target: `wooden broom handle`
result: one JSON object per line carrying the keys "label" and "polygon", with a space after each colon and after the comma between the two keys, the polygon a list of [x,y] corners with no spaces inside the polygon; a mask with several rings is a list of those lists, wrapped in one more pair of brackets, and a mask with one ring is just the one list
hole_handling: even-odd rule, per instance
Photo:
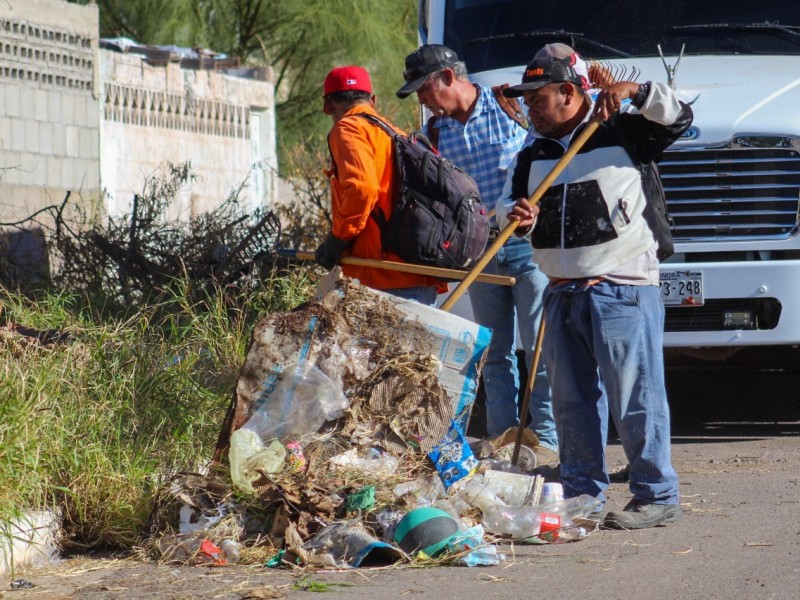
{"label": "wooden broom handle", "polygon": [[[460,270],[382,260],[344,256],[340,258],[339,263],[349,265],[383,269],[430,276],[445,279],[460,280],[468,276],[469,272]],[[478,282],[508,286],[515,285],[515,279],[511,277],[487,274],[480,274],[477,279]],[[299,250],[293,253],[296,258],[304,260],[315,260],[315,255],[311,252]]]}

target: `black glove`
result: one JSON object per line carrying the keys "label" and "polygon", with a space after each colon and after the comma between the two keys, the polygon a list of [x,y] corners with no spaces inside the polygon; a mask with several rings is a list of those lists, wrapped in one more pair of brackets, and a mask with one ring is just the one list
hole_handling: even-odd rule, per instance
{"label": "black glove", "polygon": [[327,270],[331,270],[338,263],[342,253],[349,244],[329,233],[325,240],[317,249],[315,255],[316,262]]}

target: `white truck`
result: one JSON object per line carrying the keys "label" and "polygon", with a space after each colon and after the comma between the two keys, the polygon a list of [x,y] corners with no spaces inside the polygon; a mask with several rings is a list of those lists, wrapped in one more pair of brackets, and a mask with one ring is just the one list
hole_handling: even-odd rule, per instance
{"label": "white truck", "polygon": [[800,3],[783,0],[562,0],[555,2],[521,0],[419,0],[419,43],[441,43],[455,50],[466,63],[472,80],[484,85],[519,82],[524,65],[542,45],[553,42],[567,43],[585,57],[645,80],[668,82],[694,110],[694,124],[663,156],[659,164],[672,220],[676,254],[661,265],[661,292],[666,307],[665,346],[667,358],[678,363],[697,358],[768,367],[800,368],[800,79]]}

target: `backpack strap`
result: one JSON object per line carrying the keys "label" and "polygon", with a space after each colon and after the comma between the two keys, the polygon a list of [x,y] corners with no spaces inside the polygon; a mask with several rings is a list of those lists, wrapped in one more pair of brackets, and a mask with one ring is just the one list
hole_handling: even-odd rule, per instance
{"label": "backpack strap", "polygon": [[428,120],[426,126],[427,132],[427,136],[433,148],[438,150],[439,132],[439,128],[433,126],[438,118],[432,115]]}
{"label": "backpack strap", "polygon": [[[381,234],[382,255],[387,256],[389,245],[387,240],[388,232],[387,224],[388,220],[381,207],[375,206],[370,215],[378,226]],[[362,112],[354,115],[363,118],[381,129],[394,140],[400,135],[383,120],[374,115]],[[397,151],[393,149],[394,162],[395,166],[395,177],[401,177],[403,166]],[[396,195],[397,190],[393,191]],[[397,186],[396,180],[394,185]]]}
{"label": "backpack strap", "polygon": [[503,95],[503,90],[510,86],[508,82],[491,88],[493,94],[498,104],[508,116],[524,129],[526,130],[530,129],[530,124],[525,113],[515,98],[508,98]]}
{"label": "backpack strap", "polygon": [[338,178],[338,167],[335,160],[333,156],[332,148],[330,142],[330,132],[326,137],[327,147],[328,145],[329,154],[331,161],[331,170]]}

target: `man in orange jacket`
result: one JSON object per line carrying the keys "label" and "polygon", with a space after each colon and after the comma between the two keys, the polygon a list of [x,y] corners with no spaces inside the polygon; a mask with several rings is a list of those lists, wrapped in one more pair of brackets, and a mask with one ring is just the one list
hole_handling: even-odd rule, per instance
{"label": "man in orange jacket", "polygon": [[[391,215],[394,195],[395,167],[392,154],[392,141],[385,131],[356,114],[363,113],[379,116],[374,107],[375,101],[368,72],[359,66],[345,66],[330,70],[324,81],[323,111],[333,119],[333,126],[328,136],[328,143],[332,160],[331,169],[325,171],[331,181],[332,197],[332,225],[330,233],[316,251],[316,262],[327,269],[331,269],[339,262],[341,255],[403,262],[398,256],[383,248],[380,228],[372,212],[379,208],[388,219]],[[439,291],[446,291],[446,285],[438,279],[427,276],[342,264],[343,275],[357,279],[369,287],[433,306]]]}

